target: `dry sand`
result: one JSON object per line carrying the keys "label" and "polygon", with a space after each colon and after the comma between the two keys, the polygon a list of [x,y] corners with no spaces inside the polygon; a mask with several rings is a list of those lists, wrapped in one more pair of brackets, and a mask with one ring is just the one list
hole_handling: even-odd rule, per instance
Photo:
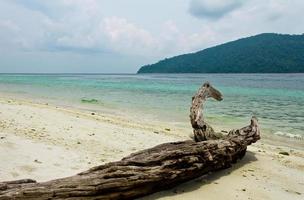
{"label": "dry sand", "polygon": [[[43,181],[73,175],[90,167],[119,159],[135,151],[147,148],[166,142],[187,139],[192,130],[176,129],[174,125],[156,124],[144,124],[134,120],[102,113],[91,112],[69,108],[58,107],[51,105],[31,102],[27,100],[3,98],[0,101],[0,181],[28,178]],[[257,143],[249,147],[245,158],[229,169],[211,174],[186,183],[172,189],[151,195],[142,199],[206,199],[210,200],[221,199],[285,199],[304,199],[304,152],[301,146],[293,147],[289,144],[285,146],[271,145],[263,139]],[[289,157],[278,153],[282,151],[289,152]],[[303,145],[304,141],[296,142]]]}

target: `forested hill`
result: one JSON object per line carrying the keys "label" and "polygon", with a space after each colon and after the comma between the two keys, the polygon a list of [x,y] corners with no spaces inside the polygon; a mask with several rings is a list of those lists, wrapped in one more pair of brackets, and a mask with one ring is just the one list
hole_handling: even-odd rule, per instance
{"label": "forested hill", "polygon": [[162,60],[154,64],[144,66],[139,69],[138,73],[297,73],[304,72],[304,34],[300,35],[288,35],[269,33],[266,33],[241,39],[199,51],[195,53],[186,54]]}

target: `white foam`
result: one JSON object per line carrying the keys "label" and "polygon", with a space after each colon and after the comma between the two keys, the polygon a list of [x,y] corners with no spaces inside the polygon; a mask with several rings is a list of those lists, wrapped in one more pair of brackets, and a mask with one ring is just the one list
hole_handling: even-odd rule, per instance
{"label": "white foam", "polygon": [[279,132],[275,132],[274,134],[280,136],[292,138],[297,139],[304,139],[303,136],[302,136],[298,134],[294,134],[285,132],[277,131]]}

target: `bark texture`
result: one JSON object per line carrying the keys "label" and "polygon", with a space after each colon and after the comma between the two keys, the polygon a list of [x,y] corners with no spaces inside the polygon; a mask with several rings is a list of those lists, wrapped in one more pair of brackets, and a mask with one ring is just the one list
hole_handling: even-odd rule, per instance
{"label": "bark texture", "polygon": [[[260,133],[258,123],[256,118],[252,117],[250,125],[240,129],[231,131],[229,134],[221,139],[196,142],[191,140],[162,144],[130,155],[119,161],[97,166],[86,171],[70,177],[39,183],[30,179],[20,180],[0,183],[0,200],[17,199],[37,199],[41,200],[54,199],[104,199],[108,200],[123,199],[132,199],[170,188],[184,182],[201,176],[207,173],[230,167],[232,163],[234,163],[245,155],[247,146],[255,142],[260,139]],[[213,88],[207,83],[208,85],[203,86],[198,93],[198,97],[193,99],[193,110],[191,107],[191,114],[195,117],[191,119],[196,129],[195,123],[199,127],[206,125],[202,119],[202,115],[196,111],[198,107],[207,97],[212,96],[220,100],[221,94]]]}
{"label": "bark texture", "polygon": [[211,85],[208,81],[201,86],[201,87],[196,94],[192,98],[192,104],[190,110],[190,122],[192,126],[194,135],[194,140],[198,142],[213,139],[219,139],[223,137],[224,136],[220,133],[216,133],[212,127],[206,122],[205,121],[203,115],[203,105],[206,100],[211,97],[219,101],[223,99],[221,93],[213,87]]}

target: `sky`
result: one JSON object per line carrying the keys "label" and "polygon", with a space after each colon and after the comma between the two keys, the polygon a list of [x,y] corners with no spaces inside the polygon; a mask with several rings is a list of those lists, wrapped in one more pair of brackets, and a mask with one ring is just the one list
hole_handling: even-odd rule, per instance
{"label": "sky", "polygon": [[135,73],[142,65],[154,63],[161,59],[181,54],[193,52],[219,44],[241,38],[263,33],[304,34],[304,0],[155,0],[151,1],[143,0],[0,0],[0,73]]}

